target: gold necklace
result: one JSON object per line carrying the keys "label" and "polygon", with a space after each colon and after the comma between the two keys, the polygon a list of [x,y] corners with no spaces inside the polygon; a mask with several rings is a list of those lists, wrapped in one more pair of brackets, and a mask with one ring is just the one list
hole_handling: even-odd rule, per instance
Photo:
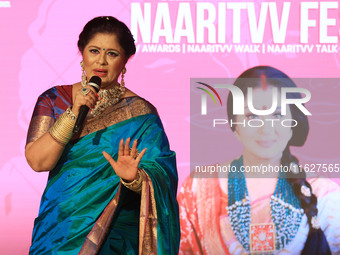
{"label": "gold necklace", "polygon": [[98,95],[100,99],[92,110],[91,114],[95,117],[99,115],[108,107],[117,103],[121,97],[125,92],[125,87],[123,86],[119,83],[116,84],[116,85],[109,89],[105,89],[98,91]]}

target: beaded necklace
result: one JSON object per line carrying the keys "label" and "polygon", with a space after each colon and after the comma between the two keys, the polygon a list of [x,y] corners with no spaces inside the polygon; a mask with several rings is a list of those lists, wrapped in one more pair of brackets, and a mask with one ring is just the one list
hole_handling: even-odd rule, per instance
{"label": "beaded necklace", "polygon": [[[280,172],[276,187],[270,201],[272,221],[274,223],[276,235],[275,246],[275,250],[279,250],[282,249],[294,239],[300,225],[303,214],[303,210],[300,205],[300,200],[295,195],[291,186],[285,177],[285,173]],[[251,223],[250,202],[244,172],[239,171],[243,165],[243,158],[242,156],[238,159],[233,161],[231,164],[234,168],[239,169],[235,172],[230,172],[228,176],[228,204],[227,209],[233,231],[238,240],[247,252],[250,252],[250,237],[249,239]]]}

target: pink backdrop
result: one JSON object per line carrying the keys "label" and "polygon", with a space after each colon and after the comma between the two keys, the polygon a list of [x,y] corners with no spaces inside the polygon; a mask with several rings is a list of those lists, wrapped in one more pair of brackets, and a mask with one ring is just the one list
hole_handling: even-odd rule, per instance
{"label": "pink backdrop", "polygon": [[[81,59],[76,47],[78,35],[86,22],[96,16],[111,15],[125,22],[130,28],[133,24],[139,50],[127,66],[126,83],[129,88],[155,105],[163,121],[172,149],[176,151],[180,184],[189,173],[190,147],[190,92],[190,78],[209,77],[236,77],[244,70],[255,65],[272,65],[284,71],[291,77],[339,77],[340,56],[337,52],[339,37],[339,17],[338,2],[330,0],[331,4],[327,6],[318,1],[311,2],[308,19],[316,21],[306,30],[299,25],[307,25],[308,21],[300,12],[302,9],[300,1],[286,1],[290,6],[287,18],[287,30],[280,43],[277,28],[272,31],[275,21],[274,8],[271,15],[264,16],[266,8],[265,1],[253,1],[249,4],[239,0],[235,6],[226,1],[150,1],[150,17],[147,14],[149,6],[142,1],[102,0],[43,0],[13,1],[0,1],[0,25],[1,45],[0,49],[2,81],[1,106],[3,110],[1,115],[0,188],[0,247],[2,254],[27,254],[30,242],[34,218],[37,216],[41,195],[45,186],[47,177],[47,173],[36,173],[27,165],[24,155],[26,133],[34,105],[38,95],[53,85],[74,83],[80,81],[81,73],[79,63]],[[303,150],[303,158],[307,161],[312,158],[322,160],[327,157],[328,161],[340,163],[339,136],[335,131],[339,129],[340,107],[338,102],[340,85],[329,88],[319,88],[315,85],[312,92],[318,100],[310,102],[323,108],[319,113],[323,121],[311,121],[311,132],[307,143]],[[291,45],[309,45],[311,52],[290,52],[281,48],[274,53],[268,51],[268,45],[281,47]],[[251,21],[253,8],[256,21],[259,19],[261,5],[264,11],[263,39],[259,28],[248,28],[256,23]],[[333,145],[329,148],[325,148],[324,154],[316,154],[315,148],[325,139]],[[282,1],[277,1],[278,14],[280,22],[283,8]],[[326,124],[335,133],[326,135],[323,131]],[[246,46],[253,50],[259,46],[260,52],[247,52]],[[240,23],[238,26],[237,11],[238,7],[240,11]],[[309,42],[302,44],[303,38]],[[190,49],[201,52],[192,53]]]}

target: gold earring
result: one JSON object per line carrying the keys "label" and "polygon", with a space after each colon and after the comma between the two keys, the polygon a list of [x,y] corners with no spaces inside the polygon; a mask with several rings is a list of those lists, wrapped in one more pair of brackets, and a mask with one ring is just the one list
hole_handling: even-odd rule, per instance
{"label": "gold earring", "polygon": [[83,59],[80,63],[81,68],[82,72],[82,76],[81,81],[82,86],[85,87],[87,84],[87,78],[85,72]]}
{"label": "gold earring", "polygon": [[125,85],[124,76],[127,70],[125,67],[122,69],[121,80],[121,86],[124,87],[125,87]]}

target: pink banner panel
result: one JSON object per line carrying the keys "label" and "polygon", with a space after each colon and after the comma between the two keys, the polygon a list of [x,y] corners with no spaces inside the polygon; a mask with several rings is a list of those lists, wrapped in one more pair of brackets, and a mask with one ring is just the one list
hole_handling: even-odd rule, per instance
{"label": "pink banner panel", "polygon": [[[0,184],[0,245],[2,254],[27,254],[30,244],[34,220],[38,213],[40,199],[47,180],[47,173],[35,173],[27,164],[24,151],[28,126],[37,97],[47,89],[55,85],[72,84],[81,81],[80,55],[77,48],[78,36],[86,22],[95,17],[108,15],[116,17],[128,25],[136,40],[137,54],[127,62],[126,87],[152,103],[158,110],[168,136],[172,150],[176,151],[179,179],[179,186],[190,173],[190,78],[234,78],[250,67],[258,65],[270,65],[284,71],[288,76],[296,78],[339,78],[340,65],[339,44],[339,2],[334,0],[324,1],[201,1],[195,0],[179,1],[165,0],[161,1],[85,0],[43,0],[21,1],[0,1],[0,25],[1,43],[0,52],[2,80],[1,106],[3,110],[1,115]],[[308,106],[311,112],[316,112],[320,116],[310,123],[311,127],[307,145],[295,151],[304,162],[315,161],[340,162],[339,137],[336,133],[340,124],[339,85],[325,86],[310,84],[308,88],[312,96]],[[226,160],[232,159],[240,151],[236,141],[232,140],[236,147],[234,154],[226,155]],[[321,145],[330,144],[329,148],[322,150]],[[225,139],[231,135],[228,129],[225,134]],[[329,132],[324,132],[326,125]]]}

